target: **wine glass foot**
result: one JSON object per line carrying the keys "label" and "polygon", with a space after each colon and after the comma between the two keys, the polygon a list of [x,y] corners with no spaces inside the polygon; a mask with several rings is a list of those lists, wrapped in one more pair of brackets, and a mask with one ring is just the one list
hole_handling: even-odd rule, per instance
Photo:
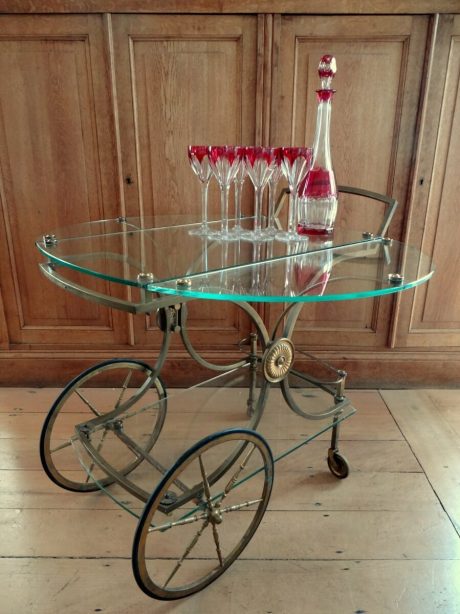
{"label": "wine glass foot", "polygon": [[256,242],[264,242],[273,241],[274,237],[274,234],[268,232],[264,229],[265,230],[258,230],[246,231],[241,233],[241,240],[245,241]]}
{"label": "wine glass foot", "polygon": [[293,232],[287,231],[277,232],[275,238],[277,241],[286,242],[290,242],[307,241],[308,237],[305,235],[301,235],[294,231]]}
{"label": "wine glass foot", "polygon": [[201,224],[199,227],[189,230],[189,234],[195,236],[207,237],[210,236],[211,232],[207,224]]}
{"label": "wine glass foot", "polygon": [[229,230],[230,231],[216,231],[208,234],[208,237],[216,241],[229,242],[237,241],[241,238],[238,235]]}

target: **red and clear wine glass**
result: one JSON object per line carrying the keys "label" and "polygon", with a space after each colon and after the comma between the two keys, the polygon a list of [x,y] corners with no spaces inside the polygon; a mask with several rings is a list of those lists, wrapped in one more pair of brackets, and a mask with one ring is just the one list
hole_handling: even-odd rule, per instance
{"label": "red and clear wine glass", "polygon": [[238,239],[241,235],[242,230],[241,221],[242,216],[241,205],[242,191],[245,179],[246,179],[247,173],[245,162],[245,157],[246,147],[238,146],[237,149],[237,155],[240,161],[237,172],[234,178],[234,188],[235,210],[235,223],[231,231]]}
{"label": "red and clear wine glass", "polygon": [[236,240],[238,237],[233,233],[229,233],[228,204],[228,199],[230,186],[236,175],[241,161],[237,151],[239,147],[233,146],[208,146],[208,155],[212,171],[218,182],[221,193],[221,230],[210,235],[214,238],[218,238],[222,240]]}
{"label": "red and clear wine glass", "polygon": [[209,232],[208,223],[208,190],[212,172],[208,156],[208,147],[205,145],[190,145],[188,148],[188,157],[193,171],[201,182],[202,198],[202,221],[200,227],[190,231],[190,234],[194,234],[202,236],[206,236]]}
{"label": "red and clear wine glass", "polygon": [[263,191],[267,184],[275,168],[276,163],[275,156],[275,148],[251,146],[246,148],[245,157],[245,163],[247,172],[253,184],[255,195],[255,208],[254,229],[251,231],[246,231],[241,234],[241,238],[253,241],[265,241],[273,239],[273,236],[265,232],[262,228],[262,203]]}
{"label": "red and clear wine glass", "polygon": [[276,233],[276,239],[282,241],[300,240],[303,237],[297,233],[296,223],[297,209],[297,199],[299,186],[306,175],[311,165],[312,159],[312,149],[304,147],[284,147],[282,150],[282,157],[281,164],[283,173],[287,180],[290,192],[288,218],[288,227],[287,231]]}
{"label": "red and clear wine glass", "polygon": [[268,211],[267,227],[266,232],[270,235],[274,236],[277,232],[275,225],[275,216],[276,194],[279,181],[283,175],[281,166],[282,156],[282,147],[278,147],[274,149],[275,161],[275,166],[268,183],[269,188]]}

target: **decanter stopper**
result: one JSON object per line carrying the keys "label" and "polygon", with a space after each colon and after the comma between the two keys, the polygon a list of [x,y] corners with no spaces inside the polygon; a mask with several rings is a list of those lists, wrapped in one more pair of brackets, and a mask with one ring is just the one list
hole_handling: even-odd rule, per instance
{"label": "decanter stopper", "polygon": [[321,89],[331,89],[332,81],[337,71],[336,60],[334,56],[326,54],[321,58],[319,63],[318,72],[321,82]]}

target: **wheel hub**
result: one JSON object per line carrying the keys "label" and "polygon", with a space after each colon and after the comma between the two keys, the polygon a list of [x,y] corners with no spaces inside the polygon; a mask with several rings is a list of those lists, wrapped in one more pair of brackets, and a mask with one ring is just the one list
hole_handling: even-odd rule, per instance
{"label": "wheel hub", "polygon": [[213,507],[209,510],[208,514],[208,518],[211,523],[216,524],[221,524],[223,520],[222,514],[221,513],[219,509]]}

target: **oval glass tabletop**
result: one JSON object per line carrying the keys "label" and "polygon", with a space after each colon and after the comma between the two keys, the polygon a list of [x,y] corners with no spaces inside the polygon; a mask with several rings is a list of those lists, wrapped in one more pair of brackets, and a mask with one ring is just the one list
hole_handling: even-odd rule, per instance
{"label": "oval glass tabletop", "polygon": [[[379,237],[364,236],[359,232],[337,228],[333,236],[304,238],[287,244],[274,240],[260,243],[240,240],[225,242],[194,235],[190,232],[198,225],[181,216],[148,218],[122,218],[84,224],[56,231],[37,240],[37,246],[53,265],[76,270],[103,279],[146,289],[152,292],[181,297],[237,301],[282,302],[346,300],[396,292],[427,281],[433,273],[432,261],[415,248]],[[251,228],[253,218],[245,218],[245,224]],[[218,229],[221,222],[211,222],[210,227]]]}
{"label": "oval glass tabletop", "polygon": [[296,253],[296,245],[290,245],[293,253],[282,258],[257,262],[216,272],[191,275],[185,278],[151,283],[146,287],[151,291],[183,297],[207,299],[257,302],[309,302],[350,300],[394,293],[411,288],[428,280],[434,272],[431,260],[416,249],[398,242],[375,239],[364,243],[324,248],[316,251]]}

